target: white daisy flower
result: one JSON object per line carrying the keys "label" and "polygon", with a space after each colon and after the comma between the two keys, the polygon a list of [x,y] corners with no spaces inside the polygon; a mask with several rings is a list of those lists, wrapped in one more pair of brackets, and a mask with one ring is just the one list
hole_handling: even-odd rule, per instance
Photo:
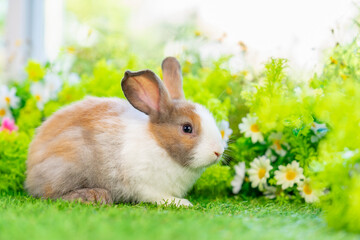
{"label": "white daisy flower", "polygon": [[4,104],[1,104],[0,102],[0,119],[6,118],[11,119],[13,119],[13,117],[11,112],[9,108]]}
{"label": "white daisy flower", "polygon": [[257,122],[257,118],[256,116],[252,116],[249,114],[247,114],[247,116],[243,118],[242,119],[242,123],[238,125],[241,133],[244,133],[245,137],[251,137],[252,142],[254,143],[259,142],[263,142],[264,140],[264,138],[262,134],[259,129],[259,126]]}
{"label": "white daisy flower", "polygon": [[269,139],[269,140],[273,142],[273,143],[270,148],[272,148],[278,155],[282,157],[286,155],[287,151],[282,146],[287,144],[282,141],[282,134],[281,132],[277,132],[277,133],[274,132],[270,134]]}
{"label": "white daisy flower", "polygon": [[245,162],[241,162],[234,166],[235,172],[235,176],[231,183],[231,184],[233,188],[232,190],[234,194],[238,194],[240,191],[242,187],[243,182],[245,177],[245,172],[246,168],[245,166]]}
{"label": "white daisy flower", "polygon": [[250,169],[248,170],[249,178],[252,187],[254,188],[258,186],[259,186],[259,189],[263,189],[263,188],[266,183],[267,178],[269,178],[269,171],[273,168],[270,163],[270,160],[264,156],[260,156],[262,157],[256,158],[250,163]]}
{"label": "white daisy flower", "polygon": [[1,100],[3,104],[4,103],[9,107],[14,108],[18,108],[20,100],[20,98],[16,96],[16,88],[12,88],[10,89],[6,86],[4,85],[0,87],[0,98],[1,96],[0,102]]}
{"label": "white daisy flower", "polygon": [[221,134],[222,140],[222,142],[225,149],[227,146],[227,142],[229,139],[229,138],[233,131],[232,130],[229,126],[229,122],[224,120],[220,121],[218,124],[218,126]]}
{"label": "white daisy flower", "polygon": [[45,82],[45,87],[49,92],[50,96],[48,96],[52,99],[54,99],[58,96],[57,95],[60,90],[62,85],[62,81],[60,77],[56,74],[52,73],[47,73],[44,78]]}
{"label": "white daisy flower", "polygon": [[301,179],[304,179],[303,170],[299,165],[300,164],[296,161],[292,161],[292,163],[285,166],[282,166],[284,165],[279,166],[279,170],[275,171],[275,179],[277,180],[277,184],[282,186],[282,189],[285,189],[289,187],[293,187],[295,183],[299,183]]}
{"label": "white daisy flower", "polygon": [[313,189],[309,178],[304,179],[306,180],[300,182],[297,189],[298,189],[301,195],[305,200],[308,203],[318,202],[319,201],[319,197],[322,195],[321,191]]}
{"label": "white daisy flower", "polygon": [[36,82],[31,85],[30,90],[31,94],[35,97],[37,106],[40,110],[42,110],[44,109],[44,105],[50,100],[50,93],[49,89],[44,86],[45,85],[39,82]]}

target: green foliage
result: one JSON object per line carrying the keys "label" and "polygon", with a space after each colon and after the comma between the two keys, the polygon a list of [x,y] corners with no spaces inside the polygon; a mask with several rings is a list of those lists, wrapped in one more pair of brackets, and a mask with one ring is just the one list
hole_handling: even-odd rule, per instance
{"label": "green foliage", "polygon": [[234,142],[233,142],[229,145],[229,149],[228,149],[230,156],[231,154],[232,160],[229,164],[232,166],[239,162],[246,162],[248,167],[250,163],[254,158],[264,154],[267,148],[267,145],[257,144],[253,144],[249,138],[238,137]]}
{"label": "green foliage", "polygon": [[[80,30],[84,31],[83,36],[84,46],[80,46],[78,42],[73,37],[73,32],[67,32],[68,37],[67,42],[69,46],[66,47],[64,52],[69,52],[75,56],[74,63],[72,70],[76,72],[91,74],[99,59],[106,59],[112,62],[117,66],[124,66],[133,53],[130,49],[130,32],[126,25],[129,14],[128,7],[122,1],[114,0],[105,0],[100,2],[92,0],[77,0],[75,1],[66,1],[66,5],[68,17],[69,25],[77,26],[81,26]],[[91,40],[93,43],[86,45]]]}
{"label": "green foliage", "polygon": [[[268,171],[268,176],[265,184],[258,185],[255,189],[250,186],[249,180],[245,176],[245,181],[242,187],[240,194],[244,196],[259,196],[264,195],[274,198],[276,197],[278,201],[288,200],[292,199],[298,201],[301,197],[297,188],[301,183],[301,181],[296,184],[292,187],[286,187],[286,189],[281,189],[277,182],[275,172],[294,161],[298,162],[306,177],[310,176],[309,167],[311,163],[317,156],[318,137],[316,141],[311,140],[317,136],[310,128],[314,121],[313,116],[312,97],[304,93],[305,96],[300,96],[294,91],[294,87],[286,74],[287,61],[283,59],[272,59],[265,65],[265,69],[259,82],[247,87],[241,94],[245,104],[248,106],[250,114],[241,120],[243,127],[246,122],[254,118],[257,121],[253,123],[257,132],[251,134],[260,134],[264,140],[255,141],[242,135],[234,135],[229,144],[229,157],[230,165],[233,166],[240,162],[244,162],[247,170],[255,168],[251,165],[257,157],[266,157],[270,162],[272,169]],[[244,108],[237,104],[235,112],[241,112]],[[248,176],[251,177],[248,171]]]}
{"label": "green foliage", "polygon": [[295,128],[301,128],[305,126],[310,126],[313,120],[310,110],[306,104],[301,104],[300,100],[295,95],[293,89],[289,89],[288,79],[285,73],[286,64],[286,60],[282,59],[271,59],[265,66],[264,79],[256,86],[256,90],[248,90],[243,92],[242,95],[245,99],[251,113],[255,113],[258,118],[259,118],[260,130],[265,133],[272,131],[277,131],[282,132],[286,127]]}
{"label": "green foliage", "polygon": [[206,68],[199,68],[195,75],[191,74],[185,74],[184,79],[184,91],[187,98],[193,101],[201,104],[207,107],[213,114],[216,120],[221,121],[219,120],[228,119],[229,113],[232,108],[231,100],[228,94],[226,94],[226,90],[229,86],[230,82],[233,82],[237,80],[234,76],[232,76],[229,70],[222,67],[223,63],[227,61],[225,58],[214,62],[214,66],[210,69]]}
{"label": "green foliage", "polygon": [[330,226],[339,229],[346,229],[346,230],[359,233],[360,209],[359,199],[360,195],[359,181],[360,177],[359,170],[354,169],[355,164],[348,161],[343,162],[343,159],[333,159],[326,161],[326,165],[321,172],[317,175],[318,179],[323,181],[322,183],[329,188],[330,191],[322,198],[322,206],[324,210],[326,218]]}
{"label": "green foliage", "polygon": [[84,74],[81,79],[80,83],[73,85],[65,84],[63,88],[59,93],[56,101],[51,101],[46,104],[44,110],[44,114],[46,118],[61,107],[70,103],[81,100],[86,96],[111,97],[117,97],[124,98],[120,83],[123,76],[123,72],[121,70],[117,70],[112,64],[107,64],[103,59],[96,64],[92,74],[88,75]]}
{"label": "green foliage", "polygon": [[24,84],[16,83],[14,83],[9,86],[17,88],[16,89],[16,94],[20,99],[19,107],[15,109],[12,109],[12,113],[15,119],[17,119],[19,116],[21,109],[25,106],[26,102],[30,97],[31,99],[31,95],[29,92],[29,85],[28,83]]}
{"label": "green foliage", "polygon": [[229,166],[215,165],[205,170],[205,171],[196,183],[192,192],[194,195],[207,196],[224,196],[228,195],[230,187],[230,183],[232,176],[231,170]]}
{"label": "green foliage", "polygon": [[41,66],[38,62],[33,61],[29,61],[25,69],[28,75],[29,80],[34,81],[38,81],[44,77],[45,73],[45,68]]}
{"label": "green foliage", "polygon": [[7,131],[2,131],[0,134],[0,192],[5,191],[23,191],[23,183],[25,179],[25,163],[27,156],[27,150],[30,140],[29,136],[24,133],[10,133]]}
{"label": "green foliage", "polygon": [[[359,224],[360,220],[360,193],[359,189],[360,169],[360,137],[358,133],[360,118],[360,75],[358,66],[360,61],[357,42],[343,46],[338,45],[330,53],[329,62],[325,65],[322,75],[315,75],[308,86],[303,86],[295,91],[284,73],[286,61],[273,59],[266,65],[264,77],[256,86],[256,90],[247,90],[241,93],[252,115],[257,115],[259,128],[264,137],[264,143],[252,143],[249,138],[239,136],[230,146],[230,154],[233,161],[232,166],[238,162],[245,162],[248,167],[255,157],[266,154],[265,150],[270,147],[269,134],[275,131],[283,134],[282,140],[289,146],[289,150],[284,157],[277,156],[277,160],[272,163],[273,169],[270,173],[268,184],[273,185],[277,183],[272,178],[273,171],[279,166],[284,165],[296,159],[304,170],[305,177],[311,177],[313,182],[312,189],[322,189],[326,193],[321,199],[321,205],[325,210],[325,215],[329,225],[339,229],[345,229],[356,232],[360,232]],[[288,188],[277,196],[278,201],[300,197],[295,188]],[[314,127],[314,121],[325,123],[329,131],[325,134],[320,134],[309,128]],[[242,190],[243,194],[251,191],[245,182]],[[293,197],[289,197],[288,193],[293,193]]]}
{"label": "green foliage", "polygon": [[59,110],[62,105],[59,101],[49,101],[44,107],[43,113],[46,118],[51,116],[52,114],[58,110]]}
{"label": "green foliage", "polygon": [[290,159],[292,159],[297,160],[304,169],[304,173],[308,176],[311,172],[309,172],[309,168],[312,162],[312,161],[317,159],[317,147],[318,143],[312,143],[310,139],[312,139],[309,137],[314,135],[310,133],[306,135],[302,134],[295,135],[292,131],[290,132],[288,131],[285,136],[288,142],[291,147],[289,155]]}
{"label": "green foliage", "polygon": [[359,69],[360,57],[357,44],[355,42],[349,45],[335,47],[330,54],[330,62],[325,66],[323,75],[313,80],[311,84],[320,87],[323,93],[317,100],[314,109],[317,118],[322,119],[330,125],[331,129],[326,139],[323,140],[319,146],[319,166],[316,170],[317,180],[325,187],[330,189],[322,201],[322,205],[326,211],[326,217],[330,225],[339,229],[346,229],[351,231],[360,232],[360,200],[359,182],[360,176],[360,168],[359,170],[360,158],[359,152],[360,146],[359,126],[360,118],[360,86]]}
{"label": "green foliage", "polygon": [[105,97],[120,97],[124,98],[120,83],[125,71],[118,70],[112,65],[107,63],[103,60],[98,62],[95,67],[93,72],[93,76],[88,77],[84,76],[79,86],[76,87],[83,89],[84,92],[89,95]]}
{"label": "green foliage", "polygon": [[27,101],[25,105],[20,111],[19,116],[17,119],[17,126],[18,124],[20,130],[30,135],[32,135],[33,134],[36,127],[40,126],[40,125],[42,121],[42,112],[37,108],[35,100],[32,98],[28,100]]}

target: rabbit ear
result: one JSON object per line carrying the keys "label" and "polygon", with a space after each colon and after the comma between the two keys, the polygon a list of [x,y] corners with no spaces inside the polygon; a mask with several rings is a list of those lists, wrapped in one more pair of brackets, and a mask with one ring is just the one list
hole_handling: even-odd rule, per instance
{"label": "rabbit ear", "polygon": [[156,75],[156,74],[149,70],[144,70],[136,72],[126,71],[121,83],[122,88],[125,96],[132,105],[132,106],[148,115],[157,115],[162,112],[165,112],[171,105],[171,101],[168,93],[166,89],[161,81]]}
{"label": "rabbit ear", "polygon": [[182,79],[181,68],[180,64],[175,57],[168,57],[163,60],[162,65],[163,78],[165,85],[169,92],[172,99],[185,99],[184,94],[182,86]]}

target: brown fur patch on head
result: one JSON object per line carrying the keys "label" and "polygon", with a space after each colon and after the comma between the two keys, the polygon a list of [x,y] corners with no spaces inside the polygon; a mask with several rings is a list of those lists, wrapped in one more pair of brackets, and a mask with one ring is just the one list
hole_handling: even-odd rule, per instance
{"label": "brown fur patch on head", "polygon": [[[159,145],[166,150],[169,155],[177,162],[183,166],[188,166],[192,158],[194,153],[193,151],[199,140],[201,133],[201,125],[200,116],[195,113],[195,106],[192,104],[185,101],[175,101],[173,103],[173,107],[165,114],[158,116],[158,118],[150,118],[149,128],[151,133]],[[192,134],[184,133],[182,129],[183,125],[188,123],[192,125],[193,130]]]}

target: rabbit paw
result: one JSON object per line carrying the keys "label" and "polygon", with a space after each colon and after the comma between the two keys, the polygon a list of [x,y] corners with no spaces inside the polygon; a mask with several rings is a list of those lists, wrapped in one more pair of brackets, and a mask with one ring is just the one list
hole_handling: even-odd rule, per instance
{"label": "rabbit paw", "polygon": [[63,200],[71,201],[80,200],[81,202],[88,203],[89,203],[112,204],[113,202],[110,192],[108,190],[99,188],[83,188],[85,189],[80,189],[72,191],[66,194],[61,197]]}

